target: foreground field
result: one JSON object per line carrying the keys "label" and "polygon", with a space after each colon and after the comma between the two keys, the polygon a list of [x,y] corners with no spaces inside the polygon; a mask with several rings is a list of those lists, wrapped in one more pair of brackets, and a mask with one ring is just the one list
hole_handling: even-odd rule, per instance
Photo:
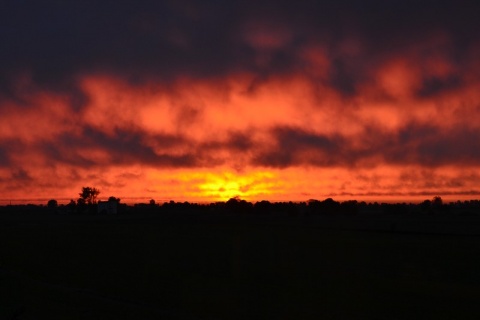
{"label": "foreground field", "polygon": [[479,319],[480,313],[477,307],[480,284],[480,219],[476,217],[403,217],[394,216],[346,217],[271,217],[196,215],[182,214],[176,215],[69,216],[23,214],[0,214],[0,319],[330,319],[403,319],[420,318],[443,319]]}

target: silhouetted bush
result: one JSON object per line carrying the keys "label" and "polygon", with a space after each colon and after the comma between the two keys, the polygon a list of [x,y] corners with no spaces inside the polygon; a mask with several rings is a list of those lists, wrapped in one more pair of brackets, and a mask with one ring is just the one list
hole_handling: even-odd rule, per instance
{"label": "silhouetted bush", "polygon": [[226,210],[232,213],[238,214],[241,213],[252,213],[253,206],[252,203],[248,202],[244,200],[241,200],[237,197],[228,200],[225,205]]}
{"label": "silhouetted bush", "polygon": [[310,214],[338,214],[340,211],[340,203],[336,201],[335,202],[332,198],[328,198],[323,201],[319,201],[314,199],[308,201],[308,210]]}
{"label": "silhouetted bush", "polygon": [[58,205],[58,204],[57,200],[53,199],[52,199],[48,201],[47,206],[49,209],[53,210],[57,209]]}

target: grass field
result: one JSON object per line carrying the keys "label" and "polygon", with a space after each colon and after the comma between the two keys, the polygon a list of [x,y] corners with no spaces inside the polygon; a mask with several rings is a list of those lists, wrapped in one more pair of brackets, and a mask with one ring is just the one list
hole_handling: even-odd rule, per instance
{"label": "grass field", "polygon": [[0,319],[406,319],[479,319],[478,299],[480,290],[480,235],[480,218],[409,219],[400,217],[277,217],[265,217],[178,215],[72,216],[23,214],[0,214]]}

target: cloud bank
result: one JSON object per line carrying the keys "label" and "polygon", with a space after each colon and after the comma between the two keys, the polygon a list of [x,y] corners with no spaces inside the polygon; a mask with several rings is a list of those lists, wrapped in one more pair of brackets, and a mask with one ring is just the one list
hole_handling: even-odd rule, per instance
{"label": "cloud bank", "polygon": [[116,3],[84,1],[77,3],[10,1],[0,15],[0,188],[5,198],[48,197],[74,197],[81,186],[94,184],[105,191],[118,195],[201,200],[219,199],[236,195],[252,199],[301,199],[326,196],[412,197],[435,194],[471,197],[479,193],[480,142],[480,62],[480,26],[477,22],[480,5],[472,1],[414,1],[391,2],[369,1],[276,1],[248,2],[141,1]]}

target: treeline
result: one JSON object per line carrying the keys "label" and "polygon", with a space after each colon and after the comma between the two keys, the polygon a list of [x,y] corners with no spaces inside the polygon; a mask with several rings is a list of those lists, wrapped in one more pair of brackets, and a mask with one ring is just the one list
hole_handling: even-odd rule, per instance
{"label": "treeline", "polygon": [[218,202],[204,205],[200,204],[170,202],[152,206],[152,204],[137,204],[132,208],[138,212],[148,210],[160,212],[204,212],[226,214],[276,215],[300,216],[317,215],[327,215],[392,214],[449,214],[472,215],[480,214],[480,200],[458,201],[445,204],[439,196],[431,200],[426,200],[419,204],[407,203],[395,203],[361,202],[354,200],[345,201],[341,202],[328,198],[322,201],[313,199],[305,202],[277,202],[261,201],[253,203],[236,198],[232,198],[226,202]]}
{"label": "treeline", "polygon": [[[435,197],[431,200],[426,200],[419,204],[407,203],[396,203],[360,202],[353,200],[340,202],[329,198],[322,201],[313,199],[303,202],[277,202],[261,201],[252,203],[238,198],[232,198],[225,202],[218,202],[207,204],[184,202],[174,202],[156,203],[153,199],[146,203],[139,203],[132,205],[121,203],[119,198],[110,197],[108,202],[113,202],[115,206],[114,214],[132,214],[143,213],[204,214],[263,215],[304,216],[315,215],[348,215],[389,214],[426,214],[447,215],[451,214],[460,215],[480,215],[480,200],[461,201],[444,203],[440,197]],[[58,205],[56,200],[51,200],[45,205],[9,205],[0,207],[1,212],[18,212],[22,211],[67,214],[82,214],[95,215],[109,213],[99,210],[98,202],[84,203],[77,203],[73,201],[65,205]]]}

